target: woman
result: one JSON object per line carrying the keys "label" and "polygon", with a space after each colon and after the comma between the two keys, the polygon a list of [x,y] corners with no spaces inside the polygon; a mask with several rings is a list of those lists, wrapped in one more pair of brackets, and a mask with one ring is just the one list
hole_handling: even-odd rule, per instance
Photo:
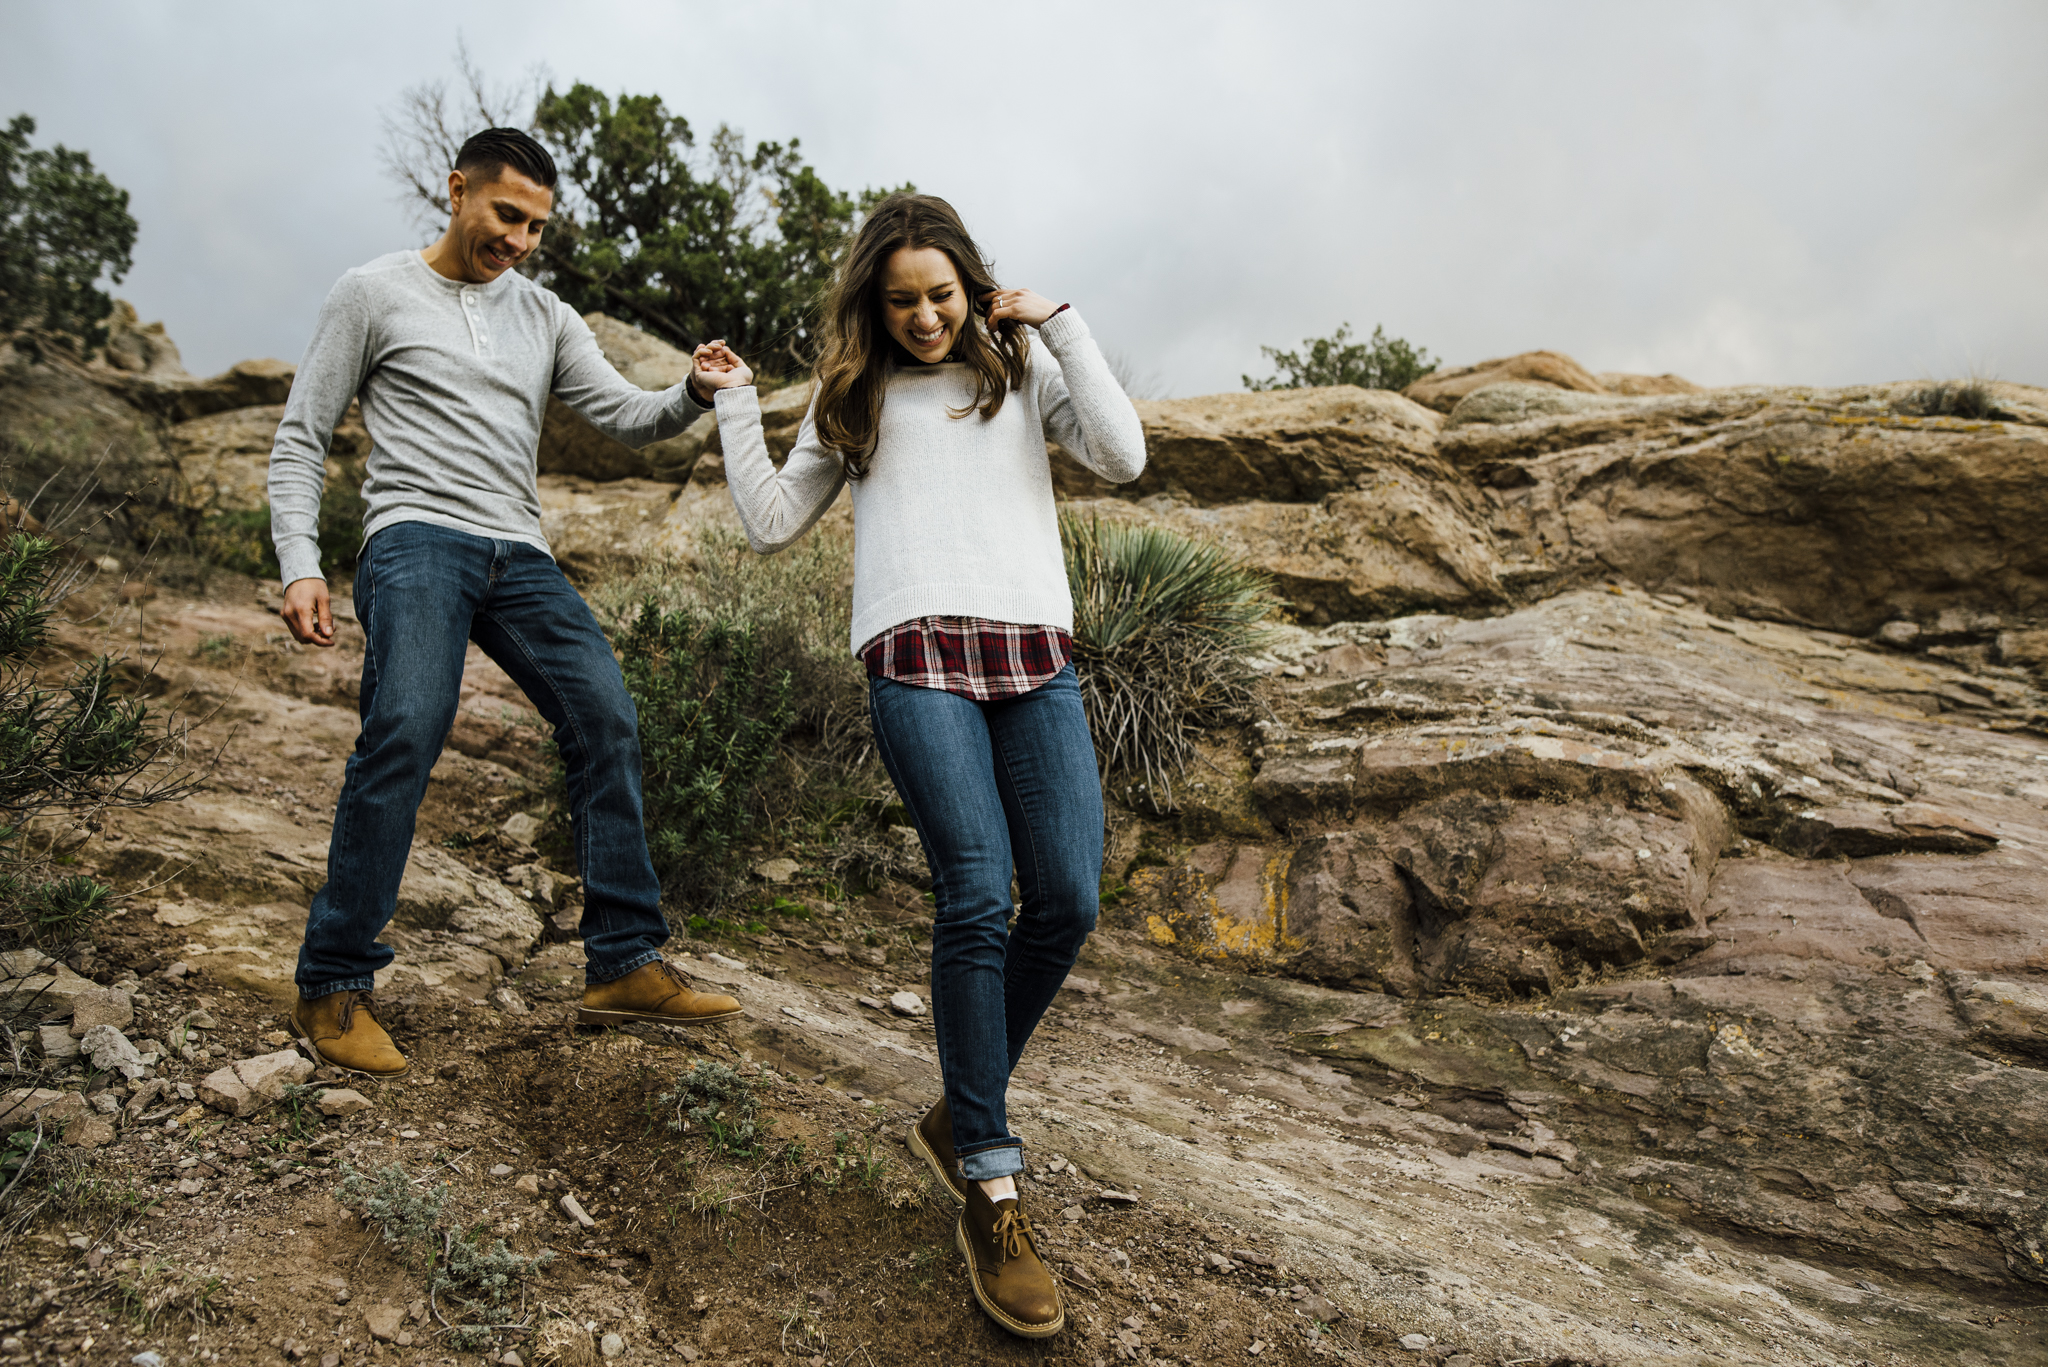
{"label": "woman", "polygon": [[[750,370],[721,342],[697,349],[699,388],[714,390],[729,487],[754,550],[772,554],[799,540],[850,481],[856,530],[851,644],[870,674],[870,712],[880,755],[918,830],[932,874],[935,900],[932,1002],[945,1095],[913,1129],[909,1140],[965,1207],[955,1231],[978,1303],[1009,1331],[1036,1338],[1058,1332],[1065,1314],[1016,1193],[1022,1143],[1006,1126],[1008,1078],[1095,922],[1102,855],[1102,803],[1093,750],[1071,657],[1071,613],[1046,444],[1048,436],[1109,481],[1131,481],[1145,464],[1141,423],[1076,311],[1024,289],[1000,289],[954,210],[934,196],[896,194],[874,208],[845,254],[826,303],[824,347],[811,406],[787,463],[777,471],[765,444]],[[1014,929],[1008,929],[1013,868],[1022,896]]]}

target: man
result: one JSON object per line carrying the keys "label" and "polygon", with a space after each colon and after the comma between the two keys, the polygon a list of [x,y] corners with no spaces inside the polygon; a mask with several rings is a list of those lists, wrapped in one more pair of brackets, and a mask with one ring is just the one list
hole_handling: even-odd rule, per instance
{"label": "man", "polygon": [[430,771],[455,718],[467,643],[472,639],[518,683],[553,728],[567,774],[572,832],[586,899],[582,925],[588,969],[579,1022],[700,1024],[740,1013],[733,997],[696,993],[659,952],[668,935],[644,835],[637,716],[606,638],[549,553],[539,522],[535,453],[550,392],[612,436],[636,447],[677,434],[710,406],[684,383],[654,394],[628,384],[603,358],[588,327],[559,299],[512,269],[536,249],[552,208],[557,169],[544,147],[516,129],[490,129],[464,143],[448,181],[452,214],[445,234],[428,249],[388,254],[345,274],[326,299],[275,438],[269,477],[273,535],[286,588],[283,618],[299,642],[331,647],[335,630],[315,536],[329,435],[357,396],[373,443],[363,492],[368,505],[353,604],[367,639],[360,696],[361,736],[347,762],[332,830],[327,884],[312,901],[296,974],[295,1034],[326,1064],[371,1076],[398,1076],[408,1065],[370,1008],[373,973],[395,957],[377,938],[392,916]]}

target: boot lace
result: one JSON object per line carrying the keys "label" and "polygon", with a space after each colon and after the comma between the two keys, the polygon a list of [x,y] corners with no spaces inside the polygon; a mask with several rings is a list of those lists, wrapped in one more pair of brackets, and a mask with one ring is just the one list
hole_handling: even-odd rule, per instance
{"label": "boot lace", "polygon": [[338,1029],[342,1035],[348,1034],[351,1028],[354,1012],[359,1008],[375,1023],[382,1025],[369,993],[357,990],[345,993],[338,1017]]}
{"label": "boot lace", "polygon": [[1010,1259],[1023,1257],[1027,1249],[1035,1255],[1035,1232],[1029,1218],[1014,1204],[999,1216],[993,1231],[1000,1264]]}

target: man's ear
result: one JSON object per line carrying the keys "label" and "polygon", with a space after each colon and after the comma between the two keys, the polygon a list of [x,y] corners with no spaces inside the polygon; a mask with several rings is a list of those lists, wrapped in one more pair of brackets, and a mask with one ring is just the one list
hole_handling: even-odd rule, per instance
{"label": "man's ear", "polygon": [[464,174],[458,170],[450,170],[448,181],[449,200],[452,213],[459,213],[467,182]]}

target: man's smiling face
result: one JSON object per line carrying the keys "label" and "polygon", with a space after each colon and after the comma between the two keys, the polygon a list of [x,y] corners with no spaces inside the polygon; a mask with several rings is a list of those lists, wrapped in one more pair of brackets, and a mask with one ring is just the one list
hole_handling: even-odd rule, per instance
{"label": "man's smiling face", "polygon": [[490,283],[536,250],[553,205],[553,191],[506,165],[488,182],[473,183],[461,172],[450,173],[450,196],[454,211],[451,226],[460,277],[472,283]]}

